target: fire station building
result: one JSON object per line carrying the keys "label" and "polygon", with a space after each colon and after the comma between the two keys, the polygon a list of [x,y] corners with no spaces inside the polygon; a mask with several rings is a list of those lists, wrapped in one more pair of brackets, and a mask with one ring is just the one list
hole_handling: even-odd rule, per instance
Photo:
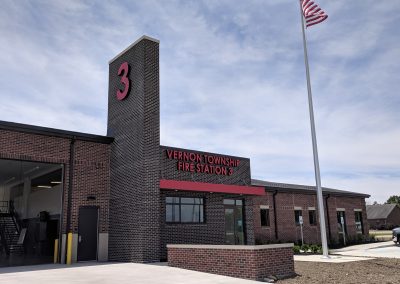
{"label": "fire station building", "polygon": [[[159,41],[143,36],[109,62],[108,128],[106,136],[87,134],[9,122],[0,122],[0,266],[53,262],[54,257],[63,264],[71,251],[72,262],[94,260],[102,261],[155,262],[167,259],[167,244],[249,245],[300,241],[302,227],[304,243],[320,243],[320,231],[315,188],[311,186],[277,183],[251,179],[250,159],[160,145]],[[341,242],[344,234],[349,239],[356,239],[368,234],[368,224],[366,218],[365,199],[368,195],[354,192],[323,188],[328,237],[331,244]]]}

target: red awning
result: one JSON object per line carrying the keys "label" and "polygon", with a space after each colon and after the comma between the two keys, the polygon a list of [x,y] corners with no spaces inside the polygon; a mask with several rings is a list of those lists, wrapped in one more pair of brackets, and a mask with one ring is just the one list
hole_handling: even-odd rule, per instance
{"label": "red awning", "polygon": [[199,192],[222,193],[228,193],[250,195],[266,195],[264,187],[250,186],[229,185],[225,184],[216,184],[197,182],[186,181],[168,180],[160,180],[160,188],[170,190],[193,191]]}

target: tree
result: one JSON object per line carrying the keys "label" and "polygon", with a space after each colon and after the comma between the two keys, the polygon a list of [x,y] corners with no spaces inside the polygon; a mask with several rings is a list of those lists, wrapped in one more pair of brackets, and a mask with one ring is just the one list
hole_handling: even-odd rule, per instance
{"label": "tree", "polygon": [[398,204],[396,205],[400,206],[400,195],[392,195],[394,196],[390,196],[386,203],[387,204]]}

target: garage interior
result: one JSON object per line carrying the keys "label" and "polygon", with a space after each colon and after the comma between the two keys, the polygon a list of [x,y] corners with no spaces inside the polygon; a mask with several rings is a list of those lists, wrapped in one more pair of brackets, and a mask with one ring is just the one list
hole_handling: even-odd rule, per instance
{"label": "garage interior", "polygon": [[60,239],[60,219],[62,207],[63,177],[63,166],[60,164],[54,164],[35,162],[15,160],[0,159],[0,266],[28,265],[46,263],[52,263],[53,259],[56,239]]}

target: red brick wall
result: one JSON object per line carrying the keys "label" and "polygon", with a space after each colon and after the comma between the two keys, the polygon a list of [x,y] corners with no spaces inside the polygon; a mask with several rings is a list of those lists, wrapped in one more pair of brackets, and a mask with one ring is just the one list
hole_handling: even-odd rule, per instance
{"label": "red brick wall", "polygon": [[[71,223],[74,234],[78,229],[78,218],[79,206],[88,205],[99,206],[99,232],[108,232],[109,189],[110,183],[109,163],[110,155],[110,145],[79,140],[75,142],[73,186]],[[43,135],[31,134],[13,131],[0,130],[0,159],[9,159],[42,162],[61,164],[64,166],[63,200],[63,219],[62,233],[66,232],[66,212],[68,196],[69,182],[69,171],[70,139]],[[96,197],[96,200],[86,200],[89,195]]]}
{"label": "red brick wall", "polygon": [[337,212],[337,208],[344,208],[345,212],[347,232],[347,236],[349,240],[356,239],[357,237],[355,222],[355,213],[354,209],[362,209],[363,227],[364,235],[368,237],[369,231],[369,226],[367,220],[366,210],[365,199],[360,197],[331,196],[330,196],[328,199],[328,203],[329,217],[331,232],[331,243],[335,243],[338,242],[338,237]]}
{"label": "red brick wall", "polygon": [[[267,196],[257,197],[253,197],[254,211],[254,231],[256,243],[260,244],[279,241],[286,242],[296,242],[301,240],[301,233],[300,226],[296,226],[294,214],[295,207],[302,207],[304,242],[310,244],[320,243],[320,234],[317,201],[316,195],[312,194],[292,193],[289,192],[276,194],[276,207],[278,239],[275,235],[273,197],[273,192],[267,192]],[[337,208],[344,208],[346,213],[346,223],[349,237],[353,239],[357,237],[355,222],[355,216],[354,209],[361,209],[363,218],[364,235],[368,235],[369,228],[366,217],[365,199],[361,197],[330,196],[328,199],[329,221],[331,230],[331,242],[338,242],[337,217]],[[264,205],[269,206],[270,220],[270,227],[262,227],[260,217],[260,205]],[[317,225],[311,225],[309,222],[309,207],[313,207],[316,209]],[[324,201],[328,197],[324,196]]]}
{"label": "red brick wall", "polygon": [[260,280],[271,275],[284,276],[289,276],[294,275],[294,265],[292,244],[286,244],[282,245],[269,245],[243,248],[246,246],[190,246],[168,245],[168,262],[169,266],[210,273],[255,280]]}

